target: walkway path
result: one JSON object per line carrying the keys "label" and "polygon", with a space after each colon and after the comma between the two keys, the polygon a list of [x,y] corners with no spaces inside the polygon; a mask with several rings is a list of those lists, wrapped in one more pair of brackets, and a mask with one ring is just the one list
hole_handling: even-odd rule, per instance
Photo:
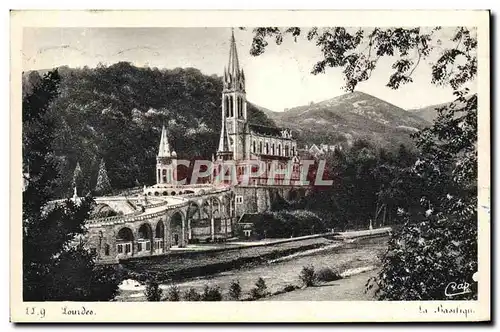
{"label": "walkway path", "polygon": [[365,294],[365,285],[368,279],[376,275],[379,270],[372,270],[370,271],[354,275],[350,277],[327,283],[318,286],[301,289],[286,293],[270,297],[265,299],[267,301],[346,301],[361,301],[376,300],[374,296],[374,291],[371,290]]}

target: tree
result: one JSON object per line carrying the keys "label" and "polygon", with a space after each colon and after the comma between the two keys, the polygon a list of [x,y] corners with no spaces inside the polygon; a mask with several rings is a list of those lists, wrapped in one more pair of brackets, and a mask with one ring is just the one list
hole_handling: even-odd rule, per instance
{"label": "tree", "polygon": [[144,293],[146,297],[147,301],[153,302],[157,302],[161,301],[162,294],[163,292],[162,290],[159,286],[159,284],[157,280],[153,278],[147,282]]}
{"label": "tree", "polygon": [[176,284],[172,284],[168,289],[166,301],[180,301],[180,292],[179,288]]}
{"label": "tree", "polygon": [[72,188],[77,188],[77,192],[79,189],[82,194],[83,194],[84,184],[85,182],[83,173],[79,162],[78,161],[74,171],[72,181]]}
{"label": "tree", "polygon": [[299,278],[302,282],[305,287],[309,287],[314,286],[315,283],[317,279],[315,274],[315,270],[313,266],[311,265],[309,266],[304,266],[301,271],[299,275]]}
{"label": "tree", "polygon": [[185,301],[201,301],[201,296],[195,289],[191,287],[185,292],[184,297],[183,297]]}
{"label": "tree", "polygon": [[96,193],[101,195],[108,194],[111,190],[111,186],[107,173],[104,160],[102,158],[99,166],[99,170],[97,179],[97,183],[95,189]]}
{"label": "tree", "polygon": [[259,277],[255,284],[255,287],[251,289],[251,298],[255,300],[262,298],[268,295],[269,293],[267,289],[267,285],[262,277]]}
{"label": "tree", "polygon": [[221,301],[222,299],[222,294],[219,287],[215,286],[211,287],[207,285],[205,285],[203,293],[201,297],[201,301]]}
{"label": "tree", "polygon": [[[208,76],[193,68],[166,70],[136,67],[128,63],[122,62],[108,66],[100,65],[95,68],[65,68],[60,71],[60,93],[50,105],[50,112],[53,113],[56,134],[52,146],[57,156],[65,161],[61,179],[64,185],[57,187],[59,196],[67,195],[67,188],[72,188],[73,171],[78,161],[85,176],[85,188],[77,187],[79,194],[95,188],[95,180],[97,176],[99,163],[102,157],[106,162],[107,174],[113,189],[124,189],[136,185],[136,178],[140,184],[154,183],[156,174],[144,170],[150,169],[155,163],[162,123],[168,125],[171,147],[179,153],[179,158],[191,159],[200,157],[206,160],[217,148],[221,122],[221,108],[222,79],[215,75]],[[257,107],[248,102],[248,114],[252,122],[273,126],[272,121]],[[23,93],[28,93],[37,81],[38,73],[28,72],[23,75]],[[123,81],[123,86],[115,83]]]}
{"label": "tree", "polygon": [[84,197],[79,203],[68,200],[61,204],[48,204],[54,197],[54,190],[58,184],[59,172],[58,163],[50,146],[54,138],[54,119],[48,111],[51,103],[58,94],[59,75],[57,71],[51,71],[42,78],[39,85],[32,87],[31,93],[27,93],[23,99],[23,163],[29,174],[27,185],[23,194],[23,300],[28,301],[106,301],[114,298],[118,290],[119,278],[113,269],[95,266],[95,254],[90,253],[85,247],[84,239],[85,231],[85,220],[88,219],[93,201],[92,197]]}
{"label": "tree", "polygon": [[[403,227],[394,233],[389,242],[388,252],[383,259],[383,266],[379,275],[373,280],[378,285],[379,298],[391,300],[436,300],[449,299],[444,292],[447,284],[460,279],[473,285],[473,291],[450,299],[471,299],[477,298],[476,286],[471,278],[477,269],[477,95],[469,91],[465,85],[475,79],[477,73],[476,28],[457,27],[447,41],[439,36],[440,27],[428,29],[420,28],[397,28],[351,29],[340,27],[326,28],[312,28],[307,31],[307,39],[314,42],[320,48],[323,58],[315,64],[312,70],[313,74],[323,73],[328,67],[342,68],[346,91],[353,91],[358,84],[369,79],[380,58],[387,57],[394,59],[387,86],[394,89],[413,81],[412,75],[417,67],[425,62],[440,43],[442,51],[431,66],[432,72],[430,80],[433,84],[451,86],[456,98],[452,103],[438,109],[438,117],[431,127],[414,134],[421,155],[414,164],[401,169],[396,181],[389,187],[381,188],[377,199],[393,199],[395,190],[404,196],[403,200],[410,209],[399,208],[401,218],[404,222]],[[277,44],[281,44],[285,35],[292,35],[297,41],[303,32],[300,28],[293,27],[285,29],[271,28],[255,28],[251,54],[258,55],[264,52],[269,38],[274,37]],[[405,151],[399,150],[400,157],[406,158]]]}
{"label": "tree", "polygon": [[237,301],[240,299],[241,295],[241,291],[242,291],[240,282],[238,281],[240,280],[235,280],[231,282],[229,292],[229,296],[231,300],[233,300]]}
{"label": "tree", "polygon": [[[342,68],[347,91],[353,91],[360,82],[369,80],[381,57],[390,57],[394,59],[392,66],[393,72],[389,77],[387,86],[394,89],[413,81],[412,75],[417,67],[423,63],[438,47],[444,41],[439,34],[441,27],[427,28],[418,27],[414,28],[391,27],[387,28],[351,28],[339,27],[311,28],[304,32],[302,28],[296,27],[283,28],[271,27],[262,27],[253,29],[254,35],[250,54],[256,56],[263,54],[268,44],[267,40],[273,38],[279,46],[287,35],[291,35],[296,42],[305,34],[308,41],[314,42],[321,52],[323,58],[313,66],[311,73],[316,74],[324,73],[327,68]],[[477,57],[475,52],[477,45],[476,32],[475,28],[457,27],[455,31],[437,60],[432,66],[432,83],[440,85],[448,84],[455,89],[460,88],[465,83],[475,78],[477,71]]]}

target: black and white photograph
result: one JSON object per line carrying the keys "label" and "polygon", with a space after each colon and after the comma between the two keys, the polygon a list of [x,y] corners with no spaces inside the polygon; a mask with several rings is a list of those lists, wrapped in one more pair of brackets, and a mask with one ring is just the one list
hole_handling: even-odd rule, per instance
{"label": "black and white photograph", "polygon": [[345,305],[377,306],[419,301],[409,320],[489,320],[489,238],[490,224],[489,113],[488,48],[481,36],[488,33],[489,13],[478,11],[462,24],[441,24],[433,19],[418,25],[394,24],[389,20],[367,26],[362,20],[340,25],[334,20],[303,20],[283,25],[251,15],[259,25],[222,20],[231,13],[222,13],[216,26],[130,26],[118,25],[32,26],[26,21],[19,30],[23,37],[11,51],[20,67],[10,78],[19,89],[14,120],[19,124],[19,162],[11,183],[11,199],[20,205],[18,220],[11,219],[11,241],[18,240],[18,270],[10,272],[20,279],[18,320],[43,322],[45,318],[106,321],[102,305],[110,312],[124,303],[139,309],[147,302],[157,302],[154,308],[188,308],[171,302],[222,302],[238,308],[241,322],[248,302],[262,302],[262,308],[309,305],[336,305],[330,320]]}

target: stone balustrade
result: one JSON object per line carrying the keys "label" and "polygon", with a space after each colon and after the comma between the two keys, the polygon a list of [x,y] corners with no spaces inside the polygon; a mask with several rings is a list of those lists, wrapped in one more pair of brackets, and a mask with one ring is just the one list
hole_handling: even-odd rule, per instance
{"label": "stone balustrade", "polygon": [[119,216],[108,217],[89,220],[88,219],[87,223],[89,227],[100,227],[106,225],[120,224],[130,222],[134,222],[152,219],[164,215],[166,211],[168,211],[184,207],[188,204],[187,200],[184,202],[170,205],[166,205],[165,208],[160,211],[152,213],[145,214],[141,212],[135,212],[131,214]]}

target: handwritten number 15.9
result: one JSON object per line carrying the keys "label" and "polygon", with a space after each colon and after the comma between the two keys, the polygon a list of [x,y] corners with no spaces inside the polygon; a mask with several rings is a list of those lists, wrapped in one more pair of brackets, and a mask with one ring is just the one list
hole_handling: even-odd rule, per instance
{"label": "handwritten number 15.9", "polygon": [[44,318],[45,316],[45,310],[44,308],[30,307],[26,307],[26,315],[36,315],[41,317],[39,318]]}

